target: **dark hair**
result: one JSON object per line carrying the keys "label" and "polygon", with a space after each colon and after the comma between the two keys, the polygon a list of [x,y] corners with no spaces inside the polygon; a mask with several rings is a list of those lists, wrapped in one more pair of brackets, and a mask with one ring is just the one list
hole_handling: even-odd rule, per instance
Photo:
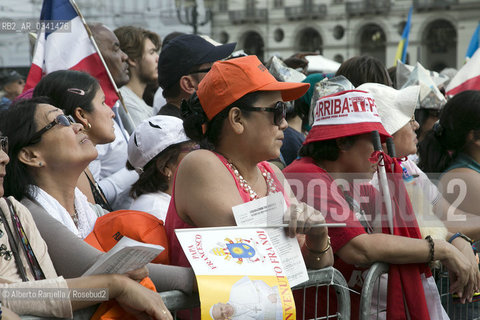
{"label": "dark hair", "polygon": [[[213,150],[218,144],[222,131],[224,121],[227,117],[229,112],[233,107],[237,107],[242,110],[242,113],[248,116],[249,112],[241,109],[244,107],[252,106],[258,99],[262,91],[255,91],[245,95],[222,110],[209,121],[195,92],[188,100],[183,100],[181,108],[184,129],[188,137],[199,144],[203,148]],[[205,133],[203,131],[203,127],[207,127]]]}
{"label": "dark hair", "polygon": [[119,41],[121,50],[132,60],[141,59],[143,55],[145,41],[149,38],[155,47],[155,50],[158,51],[161,46],[161,41],[159,35],[155,33],[145,29],[139,27],[131,26],[123,26],[114,30],[114,32],[117,37]]}
{"label": "dark hair", "polygon": [[8,137],[9,144],[8,153],[10,161],[6,168],[7,173],[4,180],[4,184],[5,196],[12,196],[21,201],[25,197],[32,197],[31,185],[36,185],[34,178],[31,174],[28,166],[19,160],[18,156],[22,148],[39,142],[41,137],[34,141],[31,140],[32,136],[39,130],[35,120],[35,113],[39,104],[52,104],[48,98],[44,97],[38,97],[27,100],[20,100],[12,104],[9,109],[3,112],[0,119],[0,130],[4,135]]}
{"label": "dark hair", "polygon": [[[153,158],[144,166],[143,171],[140,175],[138,180],[133,184],[129,193],[131,197],[135,199],[144,194],[152,193],[160,191],[165,192],[169,186],[168,177],[160,170],[171,164],[175,164],[178,160],[179,156],[182,151],[182,147],[193,142],[190,141],[174,144],[169,146]],[[127,169],[134,170],[134,168],[127,160]]]}
{"label": "dark hair", "polygon": [[419,152],[420,158],[419,167],[426,172],[443,172],[450,164],[459,152],[463,151],[467,144],[467,136],[471,130],[480,130],[480,91],[468,90],[470,91],[464,91],[456,95],[447,102],[440,114],[439,120],[419,144]]}
{"label": "dark hair", "polygon": [[179,36],[184,35],[187,33],[175,31],[170,33],[165,36],[163,42],[163,46],[162,48],[170,41]]}
{"label": "dark hair", "polygon": [[[162,94],[164,98],[175,98],[179,96],[183,92],[180,86],[180,79],[178,79],[175,83],[166,88],[163,89]],[[200,82],[201,79],[200,79],[198,74],[192,72],[199,70],[201,65],[196,65],[191,67],[185,75],[190,74],[191,72],[191,76],[194,77],[197,82]]]}
{"label": "dark hair", "polygon": [[163,89],[162,94],[165,99],[172,98],[178,97],[181,93],[182,91],[180,87],[180,83],[178,80],[177,82],[170,86],[170,87]]}
{"label": "dark hair", "polygon": [[392,85],[395,89],[399,89],[397,88],[396,77],[396,73],[397,67],[395,66],[393,66],[387,69],[390,78],[392,82]]}
{"label": "dark hair", "polygon": [[350,58],[342,63],[334,76],[344,75],[356,88],[362,84],[370,82],[383,84],[388,86],[392,86],[392,80],[391,80],[387,70],[382,62],[378,59],[372,56],[363,55]]}
{"label": "dark hair", "polygon": [[78,107],[89,113],[93,111],[92,102],[100,86],[97,80],[88,73],[72,70],[61,70],[52,72],[43,77],[36,86],[33,93],[33,97],[43,96],[51,98],[51,104],[58,108],[62,109],[66,115],[74,115],[74,110]]}
{"label": "dark hair", "polygon": [[315,161],[321,161],[325,160],[330,161],[335,161],[338,159],[340,152],[340,146],[345,148],[349,148],[354,145],[359,135],[354,135],[356,136],[351,136],[334,139],[319,141],[312,142],[302,146],[299,151],[299,157],[311,157]]}

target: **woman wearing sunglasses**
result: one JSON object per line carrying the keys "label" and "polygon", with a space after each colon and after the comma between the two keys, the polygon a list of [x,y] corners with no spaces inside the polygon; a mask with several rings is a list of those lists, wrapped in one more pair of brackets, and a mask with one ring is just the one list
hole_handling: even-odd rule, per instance
{"label": "woman wearing sunglasses", "polygon": [[[145,288],[126,276],[118,275],[100,275],[69,279],[65,279],[57,275],[47,250],[47,246],[35,224],[31,214],[26,208],[13,197],[0,198],[0,264],[0,290],[2,294],[0,312],[4,319],[21,319],[15,314],[20,314],[68,318],[85,316],[93,313],[94,308],[84,309],[101,301],[72,301],[68,299],[59,299],[41,298],[41,292],[55,294],[68,294],[68,289],[86,290],[91,289],[92,293],[102,291],[94,288],[105,288],[110,299],[114,299],[124,307],[128,308],[135,315],[141,317],[148,315],[155,319],[172,319],[160,296],[152,291]],[[4,136],[0,136],[1,149],[0,154],[0,196],[4,196],[3,181],[6,166],[9,161],[8,153],[8,139]],[[13,292],[34,295],[38,298],[29,300],[15,298]]]}
{"label": "woman wearing sunglasses", "polygon": [[210,150],[197,150],[188,154],[180,164],[177,171],[169,209],[167,214],[166,227],[171,253],[170,261],[175,265],[188,266],[188,262],[179,245],[173,229],[182,228],[222,226],[236,225],[231,207],[281,191],[290,207],[291,221],[289,232],[291,236],[300,233],[307,233],[306,237],[299,239],[303,247],[304,256],[307,266],[311,268],[319,268],[332,264],[332,257],[327,235],[327,228],[309,228],[312,223],[323,222],[323,217],[317,210],[309,218],[305,217],[306,206],[302,203],[298,204],[291,194],[280,170],[265,161],[279,156],[285,129],[288,125],[285,119],[286,108],[284,102],[297,99],[307,91],[309,84],[277,82],[255,55],[215,63],[200,84],[196,95],[182,105],[185,132],[190,138]]}
{"label": "woman wearing sunglasses", "polygon": [[[43,96],[50,98],[53,105],[63,110],[65,114],[73,117],[77,123],[81,124],[85,133],[94,145],[111,143],[115,138],[113,119],[115,115],[110,107],[105,104],[105,96],[97,80],[87,73],[73,70],[60,70],[50,73],[42,78],[35,88],[33,94],[34,97]],[[89,202],[98,204],[106,210],[113,211],[101,188],[97,183],[89,169],[86,168],[80,178],[77,185],[82,192],[86,195]]]}
{"label": "woman wearing sunglasses", "polygon": [[[81,194],[75,187],[79,177],[90,161],[97,156],[97,151],[83,130],[83,126],[74,122],[72,118],[63,114],[61,110],[51,105],[47,98],[36,97],[30,100],[20,101],[2,115],[0,119],[0,130],[8,137],[10,145],[9,152],[10,160],[4,182],[5,194],[20,200],[31,212],[38,228],[46,243],[57,273],[67,277],[79,277],[99,258],[102,253],[81,240],[91,232],[98,213],[93,211],[87,201],[81,198]],[[148,265],[149,273],[158,291],[177,289],[190,293],[193,283],[193,276],[190,269],[159,265]],[[137,277],[143,279],[146,270],[139,270]]]}

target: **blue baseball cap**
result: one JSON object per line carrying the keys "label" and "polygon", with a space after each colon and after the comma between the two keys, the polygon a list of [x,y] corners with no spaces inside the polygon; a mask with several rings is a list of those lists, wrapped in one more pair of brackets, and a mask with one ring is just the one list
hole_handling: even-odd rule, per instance
{"label": "blue baseball cap", "polygon": [[158,62],[158,83],[162,89],[166,89],[177,83],[182,76],[187,75],[193,67],[206,63],[214,62],[228,57],[235,49],[236,43],[232,43],[216,46],[200,36],[192,34],[186,34],[177,37],[170,41],[162,48]]}

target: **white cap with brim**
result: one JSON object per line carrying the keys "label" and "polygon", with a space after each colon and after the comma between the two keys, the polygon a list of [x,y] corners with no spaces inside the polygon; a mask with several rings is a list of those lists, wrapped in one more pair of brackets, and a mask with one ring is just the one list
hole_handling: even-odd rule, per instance
{"label": "white cap with brim", "polygon": [[140,175],[141,174],[145,165],[156,156],[170,146],[190,140],[186,135],[183,126],[183,121],[177,117],[169,116],[162,116],[159,115],[146,119],[140,123],[130,137],[128,145],[128,161]]}
{"label": "white cap with brim", "polygon": [[415,109],[418,102],[420,86],[411,86],[398,90],[395,89],[389,86],[377,83],[365,83],[356,88],[359,90],[363,90],[368,92],[373,96],[383,125],[387,132],[391,135],[395,133],[408,123],[413,118]]}

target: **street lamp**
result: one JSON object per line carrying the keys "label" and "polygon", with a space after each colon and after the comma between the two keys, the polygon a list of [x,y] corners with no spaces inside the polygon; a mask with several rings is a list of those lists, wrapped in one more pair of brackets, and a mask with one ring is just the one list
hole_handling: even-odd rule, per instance
{"label": "street lamp", "polygon": [[197,0],[175,0],[176,11],[178,20],[183,24],[193,26],[193,33],[197,34],[199,25],[200,26],[207,24],[211,20],[212,14],[211,8],[213,4],[214,0],[204,0],[203,3],[205,14],[203,21],[199,21],[199,16]]}

